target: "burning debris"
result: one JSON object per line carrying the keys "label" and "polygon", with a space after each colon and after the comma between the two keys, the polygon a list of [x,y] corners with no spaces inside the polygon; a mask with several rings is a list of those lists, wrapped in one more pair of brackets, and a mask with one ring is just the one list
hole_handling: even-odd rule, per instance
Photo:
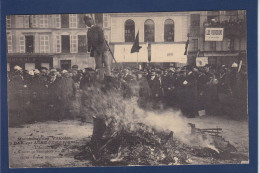
{"label": "burning debris", "polygon": [[194,124],[188,124],[183,117],[178,116],[179,112],[150,112],[143,110],[138,107],[138,100],[134,97],[124,97],[124,91],[118,88],[114,80],[113,86],[109,85],[109,90],[106,85],[90,88],[85,94],[85,104],[90,115],[94,116],[94,127],[91,142],[86,145],[81,153],[75,156],[75,159],[88,159],[93,161],[93,165],[98,166],[111,166],[115,165],[119,166],[128,165],[168,165],[193,164],[192,158],[197,157],[208,158],[215,160],[221,159],[226,160],[233,160],[232,153],[237,149],[233,146],[221,136],[222,129],[218,128],[214,129],[197,129]]}

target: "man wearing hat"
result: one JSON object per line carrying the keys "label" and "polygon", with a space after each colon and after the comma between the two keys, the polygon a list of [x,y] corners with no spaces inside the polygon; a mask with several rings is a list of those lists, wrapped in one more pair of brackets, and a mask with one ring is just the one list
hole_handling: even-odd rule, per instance
{"label": "man wearing hat", "polygon": [[103,79],[104,73],[105,70],[105,75],[110,76],[111,76],[111,65],[112,61],[110,57],[108,55],[108,48],[106,44],[103,31],[101,27],[97,25],[94,25],[93,21],[89,16],[85,16],[84,18],[85,24],[89,27],[88,30],[87,34],[88,44],[88,52],[90,52],[90,56],[94,57],[95,58],[96,68],[97,74],[98,72],[99,79]]}
{"label": "man wearing hat", "polygon": [[154,71],[152,71],[150,75],[150,77],[148,81],[149,85],[151,89],[152,97],[155,99],[160,97],[160,91],[161,87],[159,78],[156,76],[156,72]]}
{"label": "man wearing hat", "polygon": [[96,79],[96,75],[94,69],[90,68],[85,68],[85,71],[80,81],[80,86],[79,84],[80,89],[85,90],[87,90],[88,87],[94,86]]}

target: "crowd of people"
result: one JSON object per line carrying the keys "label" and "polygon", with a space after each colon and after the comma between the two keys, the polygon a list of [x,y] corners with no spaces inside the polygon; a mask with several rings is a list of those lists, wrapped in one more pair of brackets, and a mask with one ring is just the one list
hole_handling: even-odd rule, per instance
{"label": "crowd of people", "polygon": [[[247,72],[245,67],[239,68],[237,63],[234,63],[230,66],[222,66],[218,67],[212,66],[198,67],[186,66],[177,68],[172,66],[165,68],[158,67],[150,65],[143,69],[132,68],[123,66],[113,68],[111,76],[105,77],[102,81],[98,78],[94,69],[90,68],[79,70],[76,64],[70,70],[54,69],[56,68],[49,69],[42,67],[41,69],[25,70],[18,66],[15,66],[13,71],[8,73],[8,95],[9,117],[14,117],[35,116],[40,114],[44,117],[50,117],[62,119],[73,114],[73,103],[76,99],[81,97],[81,91],[87,91],[89,87],[94,86],[98,83],[107,82],[110,80],[116,80],[119,85],[116,89],[122,89],[126,90],[125,97],[138,97],[138,105],[144,109],[165,109],[167,108],[180,109],[185,116],[190,117],[198,116],[201,110],[212,115],[218,115],[223,108],[215,106],[229,98],[233,105],[240,101],[247,102]],[[79,100],[79,105],[77,109],[81,110],[82,106]],[[80,115],[81,111],[76,112]],[[229,106],[227,103],[223,106]]]}

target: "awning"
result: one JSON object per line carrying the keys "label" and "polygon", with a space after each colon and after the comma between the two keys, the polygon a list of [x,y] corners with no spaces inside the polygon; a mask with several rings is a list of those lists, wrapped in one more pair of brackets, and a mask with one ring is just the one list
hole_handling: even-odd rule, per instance
{"label": "awning", "polygon": [[53,56],[48,54],[49,55],[39,54],[11,54],[7,55],[7,61],[8,63],[15,62],[46,62],[50,63],[51,61],[51,64],[53,60]]}
{"label": "awning", "polygon": [[214,56],[219,57],[234,57],[239,56],[239,52],[203,52],[205,58],[206,57]]}

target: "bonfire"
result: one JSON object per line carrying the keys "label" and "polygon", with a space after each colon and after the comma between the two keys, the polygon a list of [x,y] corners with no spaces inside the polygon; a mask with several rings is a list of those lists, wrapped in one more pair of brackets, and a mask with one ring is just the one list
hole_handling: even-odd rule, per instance
{"label": "bonfire", "polygon": [[[84,93],[85,100],[89,114],[88,115],[101,121],[94,122],[94,126],[93,135],[90,143],[86,144],[83,151],[74,158],[79,159],[88,159],[93,161],[93,165],[100,166],[111,166],[115,165],[119,166],[128,165],[174,165],[193,164],[192,158],[197,157],[212,159],[217,163],[217,159],[226,159],[233,160],[232,154],[237,149],[233,146],[221,136],[221,129],[197,129],[194,124],[188,124],[179,111],[149,111],[138,108],[138,97],[125,97],[124,91],[113,82],[113,88],[110,84],[107,90],[107,84],[97,87],[92,87]],[[97,136],[98,132],[99,139],[95,139],[95,143],[93,136]]]}

